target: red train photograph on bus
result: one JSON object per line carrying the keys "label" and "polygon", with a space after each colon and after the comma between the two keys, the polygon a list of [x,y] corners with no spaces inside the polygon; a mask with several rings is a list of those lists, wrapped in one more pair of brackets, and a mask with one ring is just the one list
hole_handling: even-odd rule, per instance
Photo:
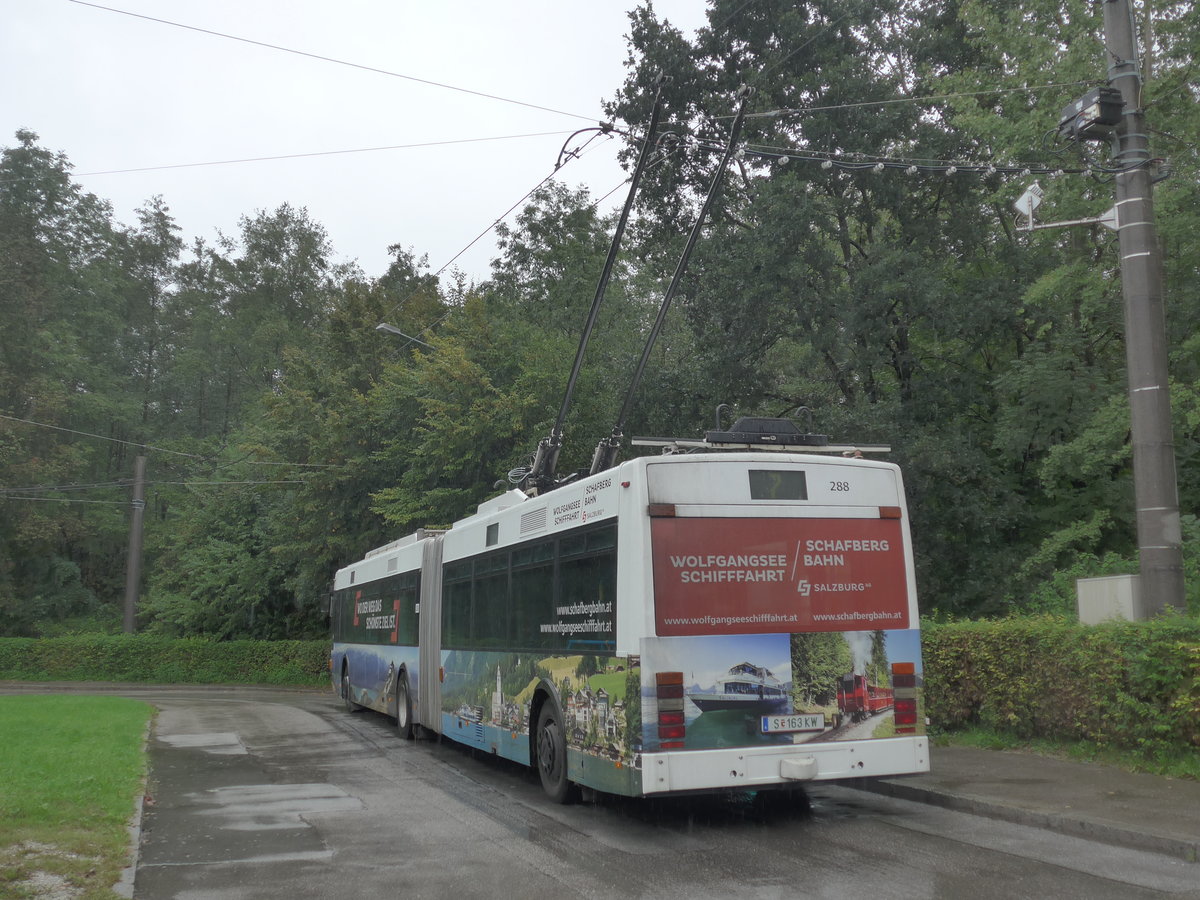
{"label": "red train photograph on bus", "polygon": [[850,673],[841,677],[838,682],[837,697],[839,713],[844,717],[856,722],[864,720],[869,717],[892,709],[894,703],[893,690],[870,683],[865,675]]}

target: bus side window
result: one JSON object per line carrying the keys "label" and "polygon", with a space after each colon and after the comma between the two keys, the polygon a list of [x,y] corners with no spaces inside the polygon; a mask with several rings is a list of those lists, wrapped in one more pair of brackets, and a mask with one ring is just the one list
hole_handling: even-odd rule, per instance
{"label": "bus side window", "polygon": [[512,577],[512,608],[513,646],[517,648],[540,649],[556,646],[554,634],[542,632],[541,625],[555,622],[553,589],[554,569],[552,560],[519,567],[514,566]]}
{"label": "bus side window", "polygon": [[[615,553],[610,551],[561,561],[560,566],[560,586],[559,603],[563,605],[586,604],[590,609],[581,615],[584,619],[615,623],[615,601],[616,563]],[[595,635],[594,641],[597,649],[612,648],[615,638],[613,631],[593,632],[589,628],[590,633]]]}
{"label": "bus side window", "polygon": [[508,553],[504,552],[476,560],[470,645],[477,648],[498,648],[507,646],[509,642],[509,606]]}
{"label": "bus side window", "polygon": [[471,620],[472,565],[470,561],[465,562],[447,566],[445,570],[443,592],[443,644],[448,647],[469,647]]}

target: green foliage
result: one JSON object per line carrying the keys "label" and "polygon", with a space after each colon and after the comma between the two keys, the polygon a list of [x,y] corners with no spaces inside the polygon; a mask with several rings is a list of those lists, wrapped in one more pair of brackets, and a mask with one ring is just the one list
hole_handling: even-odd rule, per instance
{"label": "green foliage", "polygon": [[623,738],[626,748],[633,748],[639,745],[643,731],[641,697],[640,668],[630,668],[625,674],[625,688],[624,692],[626,721],[625,732]]}
{"label": "green foliage", "polygon": [[200,639],[174,639],[151,635],[103,635],[89,634],[45,639],[0,638],[0,679],[213,684],[280,684],[313,685],[327,682],[330,651],[328,641],[216,641]]}
{"label": "green foliage", "polygon": [[[778,162],[747,155],[719,199],[715,220],[693,257],[684,310],[694,347],[693,393],[701,410],[729,400],[746,412],[777,414],[803,404],[817,409],[819,430],[843,439],[888,441],[906,471],[920,589],[927,608],[956,616],[1058,607],[1043,598],[1019,600],[1074,566],[1075,553],[1101,560],[1131,556],[1134,546],[1122,312],[1115,241],[1102,229],[1015,234],[1010,203],[1019,189],[1012,179],[925,177]],[[670,117],[705,139],[674,152],[646,179],[643,231],[658,248],[672,248],[708,182],[740,81],[756,86],[746,133],[750,146],[851,159],[900,158],[1047,163],[1045,141],[1063,105],[1104,72],[1099,9],[1085,2],[874,4],[847,15],[816,2],[743,4],[722,0],[710,4],[709,23],[691,42],[646,7],[632,12],[630,74],[608,109],[633,126],[643,120],[656,71],[675,76],[666,94]],[[1176,410],[1181,509],[1200,503],[1200,484],[1186,465],[1200,449],[1192,396],[1197,374],[1197,244],[1195,179],[1186,176],[1162,183],[1161,229],[1172,241],[1167,263]],[[1200,118],[1182,99],[1195,35],[1196,13],[1174,6],[1152,11],[1163,32],[1148,87],[1165,133],[1195,134]],[[1091,216],[1112,202],[1110,184],[1079,177],[1056,179],[1042,211],[1051,220]],[[1194,172],[1195,141],[1171,141]]]}
{"label": "green foliage", "polygon": [[1022,739],[1037,737],[1090,741],[1097,745],[1135,749],[1147,757],[1200,747],[1200,621],[1170,616],[1150,622],[1082,626],[1053,616],[998,621],[926,625],[923,635],[925,698],[934,729],[949,731],[976,726],[1008,733]]}
{"label": "green foliage", "polygon": [[[698,436],[723,402],[742,414],[783,415],[803,405],[815,410],[815,429],[838,440],[890,443],[906,477],[921,600],[928,612],[957,617],[1071,609],[1074,577],[1132,569],[1136,555],[1122,303],[1116,242],[1104,228],[1017,233],[1010,206],[1025,182],[997,175],[824,170],[816,158],[954,160],[1075,166],[1105,162],[1104,146],[1052,146],[1058,110],[1105,74],[1098,6],[1078,0],[887,2],[849,6],[817,0],[709,0],[708,26],[687,37],[644,6],[631,13],[627,78],[608,103],[609,118],[641,133],[659,71],[674,77],[664,92],[667,128],[684,138],[656,147],[567,416],[559,475],[587,466],[597,440],[606,436],[716,161],[742,81],[754,85],[745,149],[725,180],[637,396],[626,433]],[[323,226],[290,204],[244,216],[235,234],[184,247],[165,200],[154,197],[123,227],[107,203],[71,181],[69,160],[23,130],[0,153],[0,409],[0,503],[0,634],[31,636],[110,628],[120,615],[128,534],[128,481],[136,452],[149,453],[142,627],[159,635],[265,639],[323,634],[324,593],[335,570],[402,532],[454,522],[508,483],[552,426],[613,229],[583,190],[548,183],[499,231],[498,253],[487,281],[438,280],[419,253],[394,242],[392,265],[377,279],[338,263]],[[1200,116],[1193,81],[1199,19],[1193,5],[1173,2],[1137,10],[1155,16],[1144,90],[1156,156],[1169,157],[1176,175],[1156,184],[1155,210],[1165,255],[1168,342],[1181,510],[1200,509]],[[1093,216],[1113,203],[1110,182],[1071,174],[1054,180],[1040,211],[1050,220]],[[1185,515],[1185,566],[1192,610],[1200,609],[1200,530]],[[386,320],[422,343],[374,332]]]}
{"label": "green foliage", "polygon": [[840,632],[796,634],[791,636],[791,662],[793,675],[792,696],[798,709],[813,709],[826,706],[834,701],[838,677],[854,670],[852,654],[846,639]]}

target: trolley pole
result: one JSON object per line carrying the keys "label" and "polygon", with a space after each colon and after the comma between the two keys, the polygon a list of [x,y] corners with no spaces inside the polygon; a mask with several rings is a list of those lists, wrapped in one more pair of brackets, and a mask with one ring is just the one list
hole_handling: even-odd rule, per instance
{"label": "trolley pole", "polygon": [[1182,541],[1168,381],[1167,352],[1161,251],[1154,222],[1149,143],[1142,104],[1142,82],[1130,0],[1102,0],[1106,59],[1109,83],[1120,90],[1125,112],[1114,139],[1115,159],[1126,170],[1115,176],[1121,277],[1125,312],[1125,332],[1133,453],[1133,465],[1140,572],[1137,618],[1146,619],[1171,607],[1185,609],[1185,598],[1181,547]]}
{"label": "trolley pole", "polygon": [[143,525],[143,519],[145,504],[144,495],[146,456],[138,455],[135,461],[135,467],[127,563],[127,573],[124,606],[124,632],[131,634],[136,631],[136,614],[141,568]]}

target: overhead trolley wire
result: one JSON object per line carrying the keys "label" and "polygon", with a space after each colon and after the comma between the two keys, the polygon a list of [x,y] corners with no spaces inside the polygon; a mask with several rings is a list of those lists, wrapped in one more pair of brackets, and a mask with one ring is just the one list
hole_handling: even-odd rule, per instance
{"label": "overhead trolley wire", "polygon": [[[432,273],[432,277],[436,279],[473,246],[496,227],[518,207],[558,174],[560,170],[570,162],[580,157],[586,149],[600,134],[593,134],[579,150],[569,153],[560,152],[559,158],[552,171],[543,178],[442,265],[439,269]],[[394,355],[398,354],[425,334],[446,320],[454,311],[456,307],[452,307],[435,321],[418,331],[396,350]],[[394,304],[383,316],[385,320],[417,293],[415,291]],[[607,136],[617,131],[614,129],[600,129]]]}
{"label": "overhead trolley wire", "polygon": [[408,149],[419,149],[433,147],[554,136],[572,133],[564,130],[555,131],[435,141],[396,145],[276,155],[150,166],[71,173],[71,177],[76,178],[190,168],[307,158]]}

